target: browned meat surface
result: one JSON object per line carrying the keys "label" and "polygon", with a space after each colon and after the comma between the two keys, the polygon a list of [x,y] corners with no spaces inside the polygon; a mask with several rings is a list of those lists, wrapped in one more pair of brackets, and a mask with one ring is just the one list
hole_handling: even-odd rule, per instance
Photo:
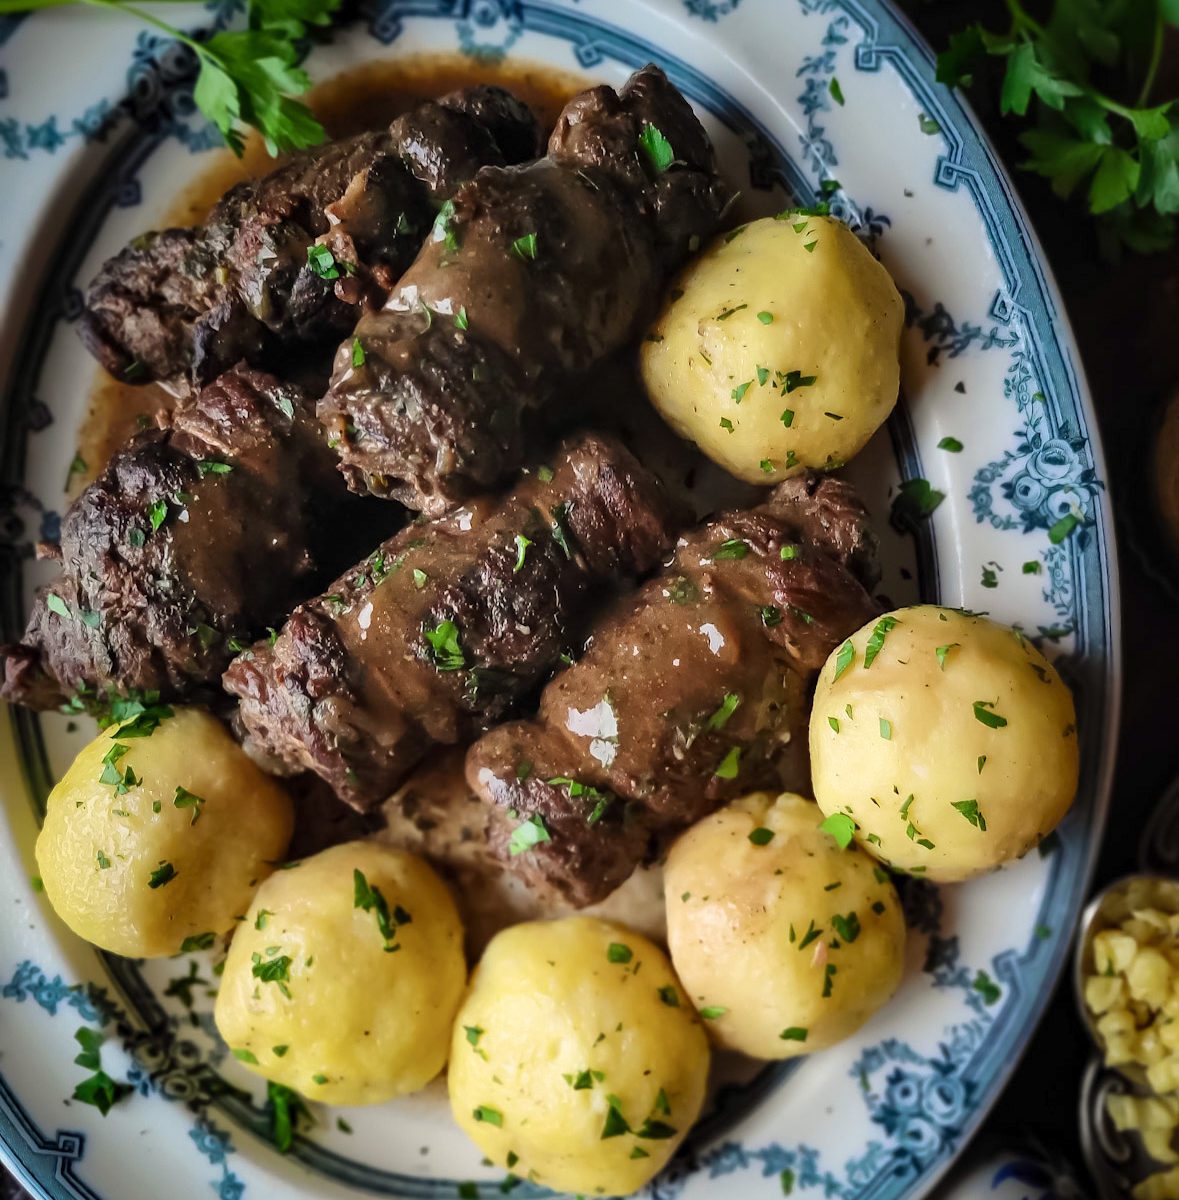
{"label": "browned meat surface", "polygon": [[[665,277],[703,237],[715,231],[730,194],[718,175],[711,143],[684,98],[655,66],[647,66],[618,91],[599,86],[574,98],[562,113],[545,158],[522,167],[484,168],[439,213],[430,236],[382,311],[364,314],[354,331],[363,358],[359,362],[352,337],[337,352],[331,387],[319,407],[352,488],[398,499],[433,516],[512,475],[528,452],[527,416],[571,378],[637,338],[657,304]],[[675,159],[668,163],[644,150],[657,132],[670,142]]]}
{"label": "browned meat surface", "polygon": [[[539,150],[539,132],[532,112],[503,89],[477,85],[425,103],[395,120],[388,130],[368,132],[303,151],[267,175],[238,185],[222,197],[203,226],[145,234],[105,264],[90,287],[79,331],[88,348],[111,374],[132,381],[191,379],[201,386],[242,358],[256,366],[271,366],[292,352],[327,351],[355,324],[362,302],[379,303],[416,252],[439,204],[486,164],[502,165],[532,159]],[[308,249],[319,239],[334,252],[317,270],[308,264]]]}
{"label": "browned meat surface", "polygon": [[554,678],[542,694],[538,719],[501,725],[480,739],[467,754],[467,781],[486,800],[516,816],[489,828],[494,849],[528,882],[579,906],[604,898],[677,833],[739,793],[780,782],[779,767],[806,710],[810,679],[837,645],[878,611],[865,586],[875,584],[873,542],[863,507],[846,483],[814,476],[785,481],[760,507],[722,515],[679,541],[673,563],[597,627],[584,658]]}
{"label": "browned meat surface", "polygon": [[239,717],[260,754],[318,772],[347,803],[363,809],[382,801],[434,744],[450,744],[468,738],[510,712],[584,638],[591,616],[615,590],[656,565],[671,544],[671,516],[659,485],[621,446],[588,433],[571,441],[549,465],[532,472],[506,496],[481,498],[439,520],[411,524],[333,584],[327,594],[296,607],[272,646],[261,642],[235,660],[224,676],[225,687],[240,699]]}
{"label": "browned meat surface", "polygon": [[[165,698],[181,698],[217,683],[239,640],[248,642],[353,558],[364,538],[373,538],[373,508],[346,493],[306,395],[271,376],[241,368],[227,374],[176,408],[171,428],[146,430],[131,440],[71,505],[62,522],[59,577],[38,592],[22,643],[0,649],[0,696],[39,708],[55,707],[73,692],[159,690]],[[384,505],[381,509],[384,530],[396,518]]]}
{"label": "browned meat surface", "polygon": [[[454,747],[432,754],[370,819],[383,819],[384,823],[371,837],[423,856],[447,880],[461,912],[468,958],[476,962],[489,940],[502,929],[519,922],[567,915],[574,910],[555,897],[535,891],[493,853],[490,830],[502,822],[510,829],[515,823],[503,809],[485,804],[467,785],[464,772],[465,749]],[[626,883],[590,911],[605,918],[624,922],[628,927],[659,941],[667,939],[661,870],[637,870]],[[335,803],[337,813],[350,813],[354,822],[358,815]]]}

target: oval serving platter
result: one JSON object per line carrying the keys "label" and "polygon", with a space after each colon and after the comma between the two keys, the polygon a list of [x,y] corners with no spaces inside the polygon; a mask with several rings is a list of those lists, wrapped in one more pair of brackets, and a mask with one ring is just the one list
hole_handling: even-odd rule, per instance
{"label": "oval serving platter", "polygon": [[[305,65],[317,82],[363,62],[457,52],[488,73],[520,61],[615,84],[648,59],[660,63],[698,108],[750,212],[823,197],[874,246],[906,295],[902,406],[852,468],[884,539],[889,600],[935,599],[1015,622],[1052,655],[1077,690],[1083,764],[1078,803],[1054,837],[1011,869],[952,889],[907,880],[904,899],[911,932],[906,979],[898,996],[850,1042],[822,1054],[720,1082],[702,1123],[648,1194],[663,1200],[799,1195],[884,1200],[925,1195],[981,1121],[1029,1038],[1062,966],[1104,820],[1118,715],[1117,587],[1111,522],[1094,419],[1061,303],[1028,223],[982,132],[959,98],[933,82],[932,53],[884,0],[380,0],[365,16],[313,51]],[[0,1156],[36,1197],[138,1200],[216,1195],[222,1200],[332,1200],[366,1193],[409,1198],[548,1194],[487,1167],[450,1120],[443,1086],[383,1107],[335,1112],[319,1105],[288,1156],[274,1150],[263,1091],[215,1038],[210,1013],[214,961],[202,954],[142,965],[99,953],[71,936],[35,889],[32,847],[47,788],[89,735],[89,722],[9,710],[0,752]],[[0,382],[4,388],[0,442],[0,618],[5,639],[19,634],[32,588],[46,576],[32,558],[33,542],[55,536],[94,367],[71,329],[84,287],[104,257],[163,219],[179,192],[204,172],[219,139],[192,105],[193,63],[173,42],[108,12],[59,10],[25,19],[0,17]],[[107,1115],[69,1098],[89,1070],[75,1063],[79,1027],[102,1031],[101,1067],[131,1090]],[[170,19],[188,29],[241,20],[236,0],[169,6]]]}

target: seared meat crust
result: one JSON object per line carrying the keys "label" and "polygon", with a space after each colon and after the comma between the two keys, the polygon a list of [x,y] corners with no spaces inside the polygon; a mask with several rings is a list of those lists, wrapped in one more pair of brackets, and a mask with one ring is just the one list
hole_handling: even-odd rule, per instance
{"label": "seared meat crust", "polygon": [[[781,483],[763,506],[722,515],[679,541],[673,563],[617,608],[596,630],[585,655],[545,687],[537,719],[500,725],[475,743],[467,757],[467,783],[486,800],[517,817],[489,825],[492,848],[528,883],[579,907],[601,900],[684,829],[739,793],[776,784],[789,739],[804,721],[811,678],[834,648],[878,610],[867,589],[876,582],[874,544],[863,507],[848,485],[831,478],[805,476]],[[524,853],[511,853],[510,837],[520,823],[538,816],[548,837]]]}
{"label": "seared meat crust", "polygon": [[[731,194],[718,175],[712,145],[688,104],[657,67],[649,66],[636,73],[620,91],[598,86],[574,98],[562,113],[544,159],[521,167],[487,167],[458,189],[436,220],[431,235],[381,311],[364,314],[353,333],[364,354],[358,363],[351,337],[337,351],[331,385],[318,410],[340,452],[342,469],[354,490],[397,499],[432,516],[513,475],[528,452],[528,414],[547,401],[552,408],[562,383],[635,339],[654,313],[666,277],[702,239],[715,231]],[[668,136],[676,156],[670,166],[652,162],[641,141],[649,125]],[[485,428],[495,451],[478,453]]]}
{"label": "seared meat crust", "polygon": [[528,476],[504,497],[485,497],[436,521],[412,523],[334,583],[327,593],[297,607],[272,645],[260,642],[233,662],[223,680],[228,691],[240,698],[240,719],[255,749],[270,758],[320,773],[346,802],[364,810],[380,802],[405,778],[432,744],[452,744],[471,737],[503,717],[581,643],[593,614],[614,591],[655,566],[670,547],[672,518],[661,489],[626,450],[612,441],[587,433],[568,443],[548,466]]}
{"label": "seared meat crust", "polygon": [[[539,129],[529,109],[502,89],[476,85],[426,103],[396,119],[389,128],[331,142],[300,152],[270,174],[235,185],[217,204],[203,226],[145,234],[105,263],[90,287],[78,330],[88,349],[112,375],[133,382],[159,380],[203,386],[243,357],[253,366],[274,366],[286,355],[330,348],[355,324],[361,303],[379,303],[414,255],[438,205],[485,164],[503,165],[533,158],[539,151]],[[307,248],[323,238],[337,259],[328,279],[308,266]]]}
{"label": "seared meat crust", "polygon": [[[250,640],[354,556],[356,541],[372,529],[372,508],[346,493],[306,395],[271,376],[240,367],[178,405],[169,428],[145,430],[134,437],[71,505],[62,521],[59,577],[39,591],[21,644],[0,649],[0,696],[41,709],[56,706],[77,689],[92,693],[156,690],[175,700],[213,687],[232,656],[230,639]],[[385,529],[395,514],[383,512]]]}

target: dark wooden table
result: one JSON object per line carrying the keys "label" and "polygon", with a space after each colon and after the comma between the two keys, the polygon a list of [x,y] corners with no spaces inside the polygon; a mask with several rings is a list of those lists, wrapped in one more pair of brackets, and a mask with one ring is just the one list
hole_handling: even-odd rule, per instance
{"label": "dark wooden table", "polygon": [[[1145,819],[1167,784],[1179,773],[1179,709],[1167,692],[1179,670],[1179,586],[1172,592],[1160,581],[1168,576],[1179,584],[1179,567],[1141,516],[1154,420],[1164,402],[1179,389],[1179,248],[1163,255],[1111,263],[1099,257],[1092,224],[1077,205],[1062,205],[1044,182],[1016,170],[1013,177],[1042,240],[1063,295],[1080,346],[1097,409],[1109,467],[1109,485],[1118,522],[1125,682],[1118,762],[1109,822],[1094,882],[1098,886],[1134,869],[1139,836]],[[1077,1017],[1069,979],[1062,980],[1031,1045],[986,1128],[1015,1138],[1031,1133],[1080,1165],[1075,1100],[1091,1048]],[[913,0],[905,6],[934,46],[944,46],[949,34],[977,16],[992,14],[995,29],[1004,24],[1000,5],[969,0]],[[982,104],[979,113],[1008,164],[1018,163],[1023,156],[1011,126]],[[1172,45],[1155,97],[1179,94],[1179,45]],[[0,1171],[0,1200],[12,1200],[25,1194]]]}

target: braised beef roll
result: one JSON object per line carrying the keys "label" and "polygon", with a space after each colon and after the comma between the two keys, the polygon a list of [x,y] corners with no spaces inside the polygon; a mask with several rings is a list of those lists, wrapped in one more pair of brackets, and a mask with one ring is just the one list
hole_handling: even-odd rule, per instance
{"label": "braised beef roll", "polygon": [[337,353],[331,385],[318,410],[340,454],[341,467],[352,489],[395,499],[432,516],[513,476],[528,452],[528,413],[556,395],[563,382],[636,339],[652,316],[669,273],[717,227],[731,193],[718,175],[712,143],[686,101],[658,67],[646,66],[618,92],[601,85],[580,94],[565,107],[549,142],[547,157],[522,167],[485,167],[444,205],[423,248],[381,311],[365,314]]}
{"label": "braised beef roll", "polygon": [[503,89],[478,85],[427,102],[396,119],[388,129],[364,133],[301,151],[271,173],[236,185],[216,205],[204,225],[145,234],[105,263],[90,287],[78,329],[87,348],[111,374],[131,382],[190,380],[199,387],[241,359],[255,366],[275,366],[291,353],[318,347],[326,354],[355,323],[363,301],[378,304],[418,250],[439,205],[483,166],[526,162],[540,152],[540,132],[531,110]]}
{"label": "braised beef roll", "polygon": [[314,402],[296,387],[245,367],[230,372],[176,407],[170,427],[139,432],[72,504],[62,520],[60,545],[47,551],[61,563],[60,576],[39,590],[21,644],[0,648],[0,697],[41,709],[57,706],[73,693],[100,699],[107,693],[152,690],[171,700],[212,692],[234,652],[325,582],[399,518],[387,505],[363,502],[345,489],[314,415]]}
{"label": "braised beef roll", "polygon": [[439,520],[412,523],[334,583],[326,593],[297,607],[272,643],[260,642],[238,657],[224,674],[225,689],[240,699],[239,716],[251,750],[292,768],[311,769],[327,780],[343,800],[362,810],[377,805],[405,778],[431,746],[467,740],[506,715],[567,656],[579,648],[592,616],[620,588],[657,565],[672,543],[674,516],[658,484],[623,447],[610,440],[589,433],[577,437],[503,496],[481,498]]}
{"label": "braised beef roll", "polygon": [[779,767],[793,732],[804,727],[810,682],[831,651],[879,610],[867,589],[876,583],[875,544],[862,503],[847,485],[830,477],[804,476],[782,482],[762,506],[722,515],[679,540],[673,562],[596,628],[585,656],[555,677],[543,691],[537,719],[500,725],[471,746],[466,765],[468,784],[513,819],[488,824],[492,849],[530,885],[580,907],[601,900],[684,829],[738,794],[780,783]]}

